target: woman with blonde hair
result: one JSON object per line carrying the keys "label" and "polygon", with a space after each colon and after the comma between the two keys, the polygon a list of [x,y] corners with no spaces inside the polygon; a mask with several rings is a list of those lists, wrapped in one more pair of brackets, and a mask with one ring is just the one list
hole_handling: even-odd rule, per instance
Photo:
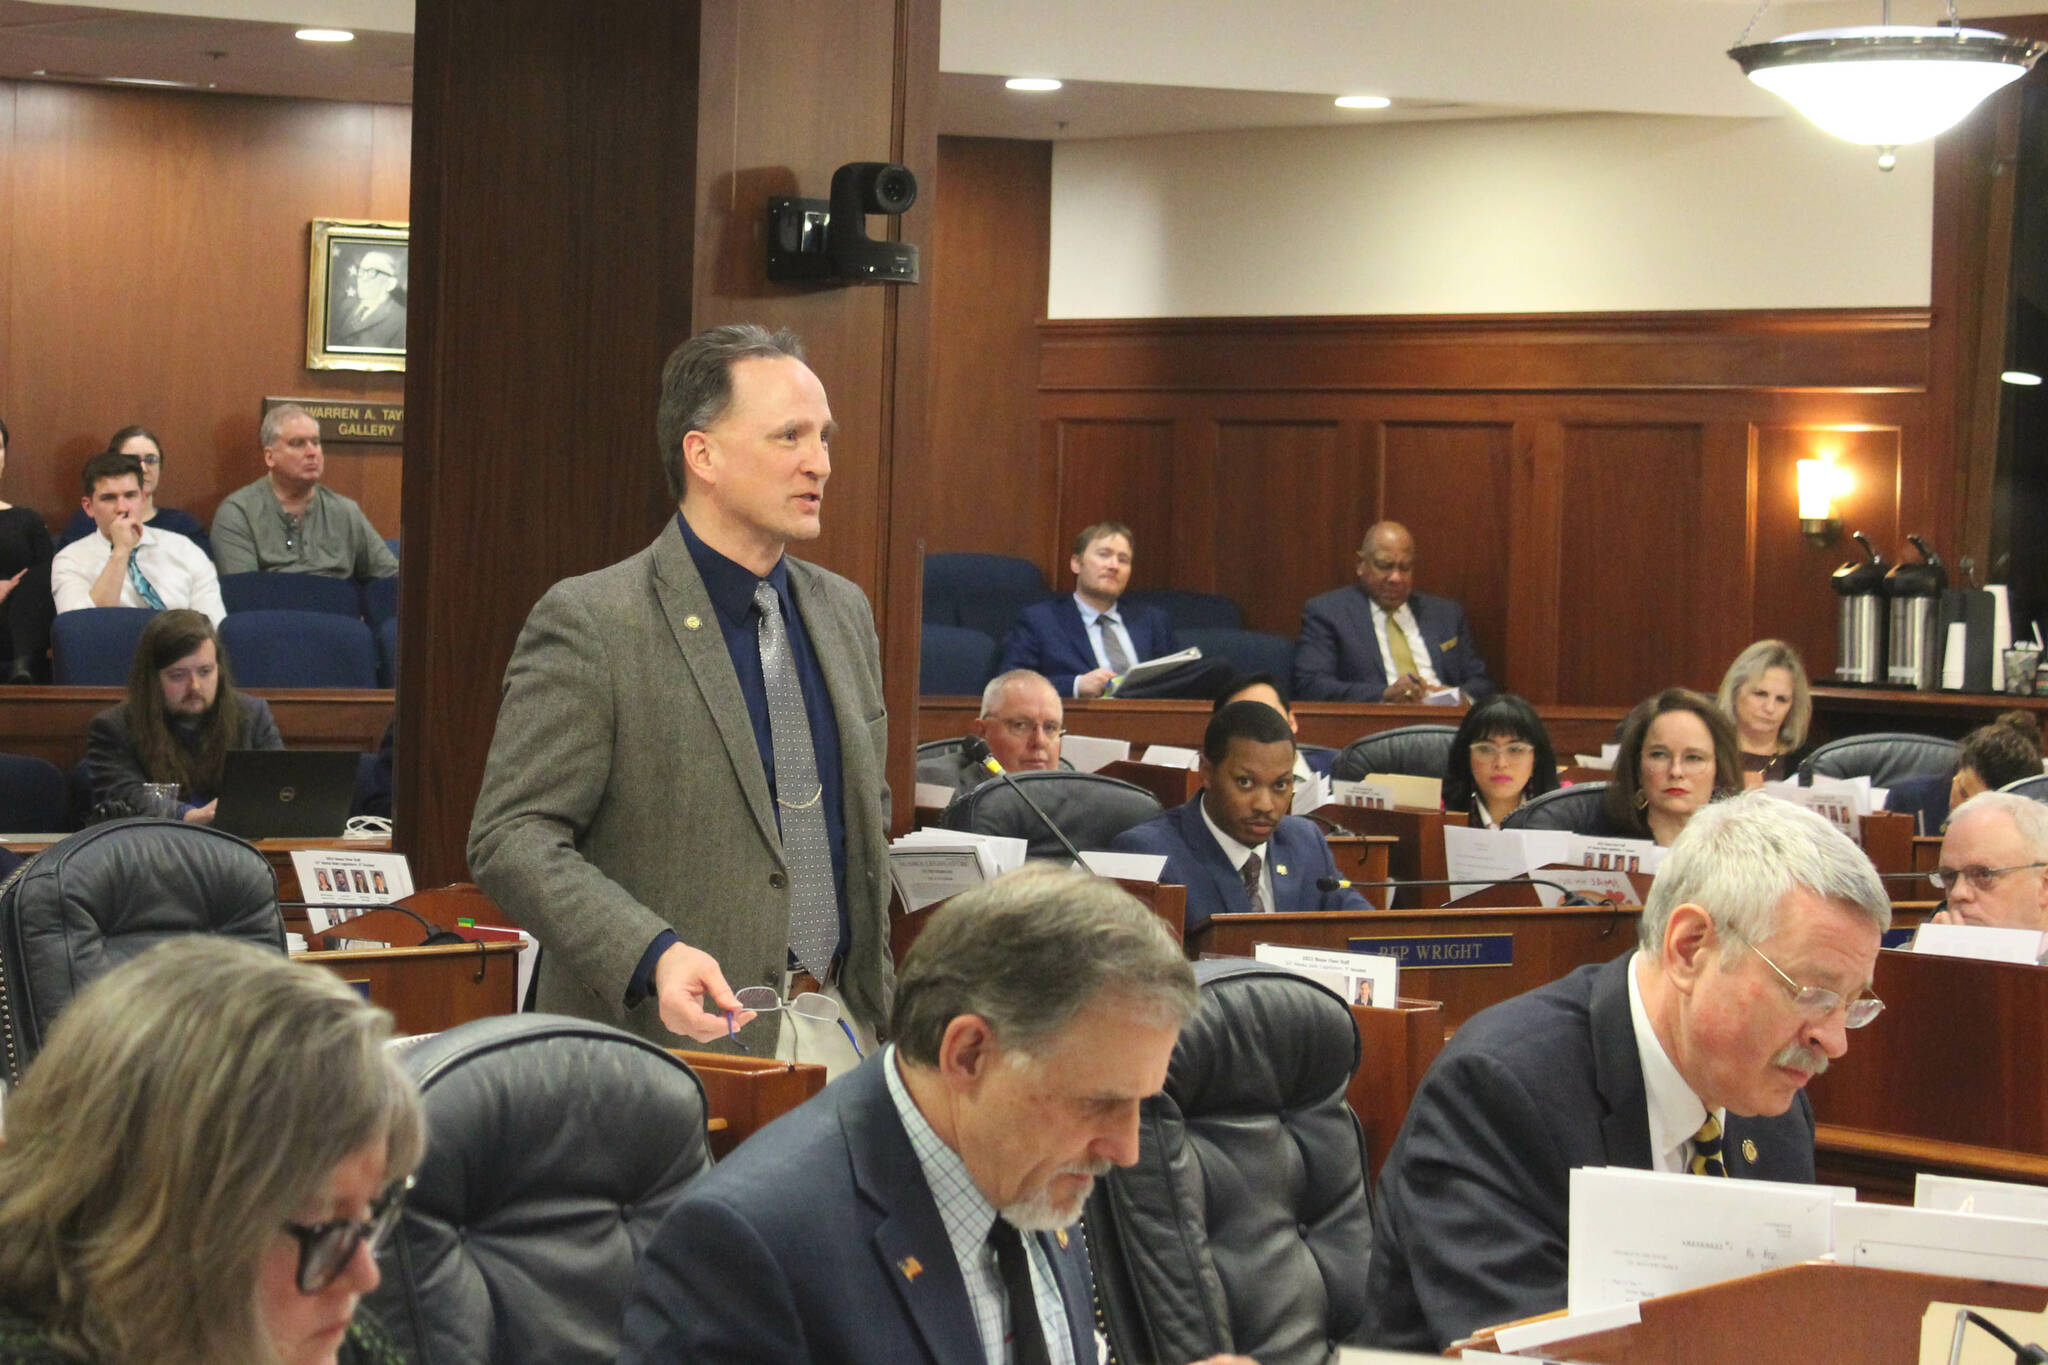
{"label": "woman with blonde hair", "polygon": [[1806,752],[1805,741],[1813,710],[1809,678],[1797,651],[1783,640],[1767,639],[1753,643],[1739,654],[1724,676],[1717,695],[1718,707],[1735,726],[1744,788],[1755,788],[1767,781],[1791,780]]}
{"label": "woman with blonde hair", "polygon": [[374,1252],[393,1224],[423,1141],[418,1096],[386,1048],[391,1020],[335,976],[246,943],[195,934],[168,941],[98,978],[64,1012],[7,1103],[0,1146],[0,1364],[14,1365],[398,1365],[399,1356],[373,1324],[355,1317],[356,1300],[379,1282]]}

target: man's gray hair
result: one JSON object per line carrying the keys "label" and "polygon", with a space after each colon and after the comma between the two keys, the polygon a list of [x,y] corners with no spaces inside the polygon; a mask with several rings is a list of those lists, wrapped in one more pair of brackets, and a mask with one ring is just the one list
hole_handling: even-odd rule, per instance
{"label": "man's gray hair", "polygon": [[2024,796],[2002,791],[1986,791],[1968,799],[1950,813],[1947,826],[1952,830],[1961,819],[1974,812],[1990,810],[2002,811],[2010,818],[2025,845],[2028,857],[2033,860],[2048,861],[2048,805]]}
{"label": "man's gray hair", "polygon": [[733,324],[709,329],[678,345],[665,362],[657,416],[658,450],[672,496],[680,503],[686,489],[682,448],[687,432],[707,429],[726,413],[732,398],[731,369],[738,361],[755,358],[805,360],[801,341],[788,330],[771,330],[755,324]]}
{"label": "man's gray hair", "polygon": [[1881,933],[1891,925],[1891,903],[1880,877],[1863,851],[1822,816],[1774,796],[1753,791],[1709,805],[1691,816],[1655,878],[1638,927],[1642,947],[1659,951],[1672,910],[1686,903],[1703,907],[1727,942],[1724,953],[1731,956],[1744,944],[1764,943],[1776,931],[1782,903],[1795,889],[1857,908]]}
{"label": "man's gray hair", "polygon": [[946,1029],[957,1016],[976,1015],[988,1023],[1000,1047],[1036,1056],[1096,999],[1109,997],[1178,1027],[1193,1013],[1198,1001],[1192,968],[1159,918],[1112,881],[1053,864],[1035,863],[957,895],[933,915],[899,970],[890,1030],[902,1055],[913,1064],[937,1066]]}
{"label": "man's gray hair", "polygon": [[282,426],[286,421],[296,418],[304,418],[314,423],[317,433],[319,426],[318,420],[297,403],[286,403],[271,409],[264,414],[259,431],[260,448],[268,449],[280,439]]}
{"label": "man's gray hair", "polygon": [[1048,680],[1034,670],[1019,668],[999,674],[987,684],[982,695],[979,718],[989,718],[1001,704],[1005,691],[1012,686],[1033,682],[1041,684],[1057,693]]}

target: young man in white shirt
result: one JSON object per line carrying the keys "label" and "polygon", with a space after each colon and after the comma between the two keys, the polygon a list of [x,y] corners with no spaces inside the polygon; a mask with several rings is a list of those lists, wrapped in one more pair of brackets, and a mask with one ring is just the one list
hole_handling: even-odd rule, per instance
{"label": "young man in white shirt", "polygon": [[214,565],[187,537],[145,525],[141,519],[142,465],[135,455],[103,452],[87,461],[82,474],[82,505],[94,521],[97,533],[68,545],[54,557],[51,568],[52,590],[58,614],[93,607],[188,608],[202,612],[217,626],[226,614]]}

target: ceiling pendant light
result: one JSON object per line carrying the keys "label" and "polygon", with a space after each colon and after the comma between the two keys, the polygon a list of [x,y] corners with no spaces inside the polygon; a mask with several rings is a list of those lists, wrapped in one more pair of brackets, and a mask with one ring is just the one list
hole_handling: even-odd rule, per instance
{"label": "ceiling pendant light", "polygon": [[1954,0],[1949,0],[1947,26],[1891,25],[1889,0],[1885,0],[1880,24],[1795,33],[1771,41],[1734,47],[1728,54],[1752,81],[1786,100],[1821,129],[1848,141],[1887,149],[1932,138],[1961,121],[1993,92],[2024,75],[2048,44],[1960,26]]}

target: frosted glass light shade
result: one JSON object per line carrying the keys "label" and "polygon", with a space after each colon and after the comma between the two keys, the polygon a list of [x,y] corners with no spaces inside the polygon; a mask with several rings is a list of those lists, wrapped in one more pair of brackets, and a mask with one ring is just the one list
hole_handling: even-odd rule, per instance
{"label": "frosted glass light shade", "polygon": [[1729,53],[1752,81],[1782,97],[1823,130],[1851,142],[1876,146],[1898,146],[1926,140],[1954,126],[1997,89],[2021,77],[2048,45],[1975,29],[1889,25],[1811,31],[1734,49]]}

